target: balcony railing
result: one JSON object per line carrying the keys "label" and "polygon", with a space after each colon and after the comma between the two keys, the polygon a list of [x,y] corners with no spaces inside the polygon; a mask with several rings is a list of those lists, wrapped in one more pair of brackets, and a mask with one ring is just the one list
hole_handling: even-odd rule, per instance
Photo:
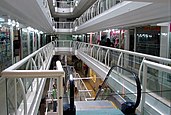
{"label": "balcony railing", "polygon": [[58,29],[72,29],[73,27],[73,22],[55,22],[55,28]]}
{"label": "balcony railing", "polygon": [[74,28],[81,25],[82,24],[98,15],[109,9],[119,3],[123,1],[120,0],[98,0],[88,9],[78,18],[74,21]]}
{"label": "balcony railing", "polygon": [[[53,42],[50,43],[31,54],[17,63],[6,69],[0,74],[2,74],[2,78],[6,78],[6,83],[4,80],[7,91],[2,93],[6,93],[7,101],[6,99],[8,113],[6,114],[14,114],[18,115],[19,114],[26,115],[30,115],[37,114],[39,105],[44,87],[46,82],[46,78],[56,78],[58,82],[57,85],[58,92],[57,96],[58,102],[57,100],[58,106],[58,113],[59,115],[63,115],[63,99],[61,99],[63,90],[62,91],[63,83],[62,81],[64,76],[64,71],[63,71],[61,63],[59,62],[56,63],[57,70],[48,70],[50,66],[51,60],[53,55],[53,51],[54,47]],[[3,96],[2,98],[0,94],[0,98],[3,99]]]}
{"label": "balcony railing", "polygon": [[56,6],[59,8],[73,8],[74,4],[74,2],[72,1],[56,1]]}

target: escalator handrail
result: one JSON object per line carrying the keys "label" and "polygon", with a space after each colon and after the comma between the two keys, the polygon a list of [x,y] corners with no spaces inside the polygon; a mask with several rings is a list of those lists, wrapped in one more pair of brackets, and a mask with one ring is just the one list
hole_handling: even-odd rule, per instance
{"label": "escalator handrail", "polygon": [[137,75],[133,72],[129,70],[119,66],[115,65],[116,66],[112,66],[105,78],[105,79],[102,84],[102,85],[99,86],[99,88],[98,92],[97,92],[94,100],[96,100],[100,93],[102,89],[102,87],[105,83],[109,77],[110,73],[112,72],[113,68],[118,67],[131,73],[132,73],[137,85],[137,98],[135,103],[134,108],[135,109],[139,106],[141,98],[141,86],[140,81]]}

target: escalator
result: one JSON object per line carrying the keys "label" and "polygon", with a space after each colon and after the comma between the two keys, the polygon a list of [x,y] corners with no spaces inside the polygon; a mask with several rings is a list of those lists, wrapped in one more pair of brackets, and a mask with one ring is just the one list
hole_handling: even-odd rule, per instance
{"label": "escalator", "polygon": [[137,107],[139,106],[141,98],[141,87],[139,79],[135,73],[122,67],[118,66],[113,66],[109,71],[104,81],[99,87],[99,89],[96,95],[94,100],[106,100],[110,101],[126,115],[134,115]]}

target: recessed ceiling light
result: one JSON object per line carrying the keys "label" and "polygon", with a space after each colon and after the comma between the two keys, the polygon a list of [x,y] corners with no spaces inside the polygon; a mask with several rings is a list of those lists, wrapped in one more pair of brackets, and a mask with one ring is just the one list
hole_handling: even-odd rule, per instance
{"label": "recessed ceiling light", "polygon": [[6,19],[0,18],[0,22],[4,22],[5,20]]}

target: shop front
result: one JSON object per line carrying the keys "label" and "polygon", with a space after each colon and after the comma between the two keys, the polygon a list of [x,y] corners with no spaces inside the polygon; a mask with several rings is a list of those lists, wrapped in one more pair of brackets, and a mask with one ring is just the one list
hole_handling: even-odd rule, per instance
{"label": "shop front", "polygon": [[143,27],[137,27],[136,30],[136,52],[138,52],[151,55],[158,56],[160,55],[160,40],[161,30],[160,26],[145,26]]}

